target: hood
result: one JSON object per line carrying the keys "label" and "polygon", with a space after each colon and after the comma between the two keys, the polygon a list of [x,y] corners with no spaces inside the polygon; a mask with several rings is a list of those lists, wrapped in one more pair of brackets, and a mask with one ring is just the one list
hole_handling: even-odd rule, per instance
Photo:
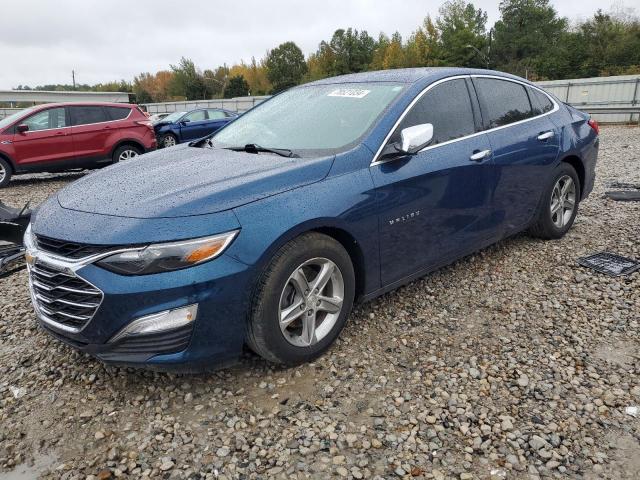
{"label": "hood", "polygon": [[185,217],[219,212],[322,180],[329,173],[334,157],[326,157],[314,159],[280,157],[272,154],[253,154],[219,149],[199,148],[183,145],[146,154],[128,162],[121,162],[81,178],[58,192],[57,198],[61,207],[88,213],[137,218]]}

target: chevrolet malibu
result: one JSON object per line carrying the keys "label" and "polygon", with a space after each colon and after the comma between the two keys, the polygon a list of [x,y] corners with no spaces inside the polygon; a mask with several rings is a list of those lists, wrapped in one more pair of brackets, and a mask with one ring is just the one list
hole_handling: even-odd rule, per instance
{"label": "chevrolet malibu", "polygon": [[442,68],[371,72],[326,79],[297,87],[269,99],[208,138],[143,155],[135,161],[113,165],[68,185],[39,207],[25,235],[30,288],[39,324],[54,337],[105,362],[163,369],[197,370],[219,365],[237,357],[245,345],[269,361],[290,365],[311,360],[326,351],[344,328],[354,302],[368,300],[524,229],[542,239],[559,239],[573,224],[580,202],[592,191],[598,146],[598,126],[589,117],[521,78],[488,70]]}

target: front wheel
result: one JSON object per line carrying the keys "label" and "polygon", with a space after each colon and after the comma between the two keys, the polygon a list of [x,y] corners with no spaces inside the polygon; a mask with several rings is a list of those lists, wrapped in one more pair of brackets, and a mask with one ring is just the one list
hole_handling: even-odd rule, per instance
{"label": "front wheel", "polygon": [[0,188],[6,187],[9,183],[12,175],[12,167],[7,161],[0,157]]}
{"label": "front wheel", "polygon": [[545,192],[540,204],[537,219],[530,229],[530,233],[537,237],[545,239],[557,239],[563,237],[573,224],[578,211],[579,201],[581,193],[579,180],[575,170],[572,166],[566,163],[561,163],[556,169],[555,173]]}
{"label": "front wheel", "polygon": [[339,242],[328,236],[317,233],[308,233],[291,241],[278,251],[259,280],[249,321],[247,338],[249,346],[257,353],[266,359],[276,363],[294,365],[312,360],[326,351],[339,335],[345,324],[353,304],[355,285],[354,269],[348,254]]}
{"label": "front wheel", "polygon": [[177,139],[173,134],[169,133],[163,137],[161,143],[164,148],[167,148],[175,146],[178,142],[177,143]]}

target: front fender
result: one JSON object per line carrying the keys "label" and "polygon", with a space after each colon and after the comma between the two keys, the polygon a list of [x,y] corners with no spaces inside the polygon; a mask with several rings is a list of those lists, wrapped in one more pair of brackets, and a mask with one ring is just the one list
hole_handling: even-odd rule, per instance
{"label": "front fender", "polygon": [[320,182],[303,187],[234,209],[242,229],[240,234],[228,251],[228,255],[248,265],[255,266],[260,270],[264,269],[277,250],[294,238],[308,231],[330,228],[343,231],[356,242],[363,264],[358,266],[364,276],[362,286],[365,294],[380,287],[379,268],[378,225],[372,179],[367,169],[360,169],[344,175],[330,177]]}

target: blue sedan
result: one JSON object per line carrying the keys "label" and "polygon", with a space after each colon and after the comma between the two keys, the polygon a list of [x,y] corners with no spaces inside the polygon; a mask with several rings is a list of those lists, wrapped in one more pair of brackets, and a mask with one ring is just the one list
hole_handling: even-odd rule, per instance
{"label": "blue sedan", "polygon": [[206,136],[215,132],[237,117],[237,113],[222,109],[214,108],[203,108],[194,110],[187,112],[183,111],[175,112],[154,123],[154,129],[159,147],[170,147],[177,144],[201,138]]}
{"label": "blue sedan", "polygon": [[65,187],[38,209],[25,235],[31,294],[40,326],[53,336],[106,362],[169,369],[192,370],[213,367],[237,357],[245,344],[269,361],[290,365],[309,361],[326,351],[342,331],[355,301],[366,301],[525,229],[538,238],[555,239],[564,236],[574,222],[581,201],[592,191],[599,141],[597,124],[587,116],[522,78],[488,70],[437,68],[371,72],[326,79],[293,88],[261,104],[208,138],[141,156],[136,162],[122,162],[91,174]]}

